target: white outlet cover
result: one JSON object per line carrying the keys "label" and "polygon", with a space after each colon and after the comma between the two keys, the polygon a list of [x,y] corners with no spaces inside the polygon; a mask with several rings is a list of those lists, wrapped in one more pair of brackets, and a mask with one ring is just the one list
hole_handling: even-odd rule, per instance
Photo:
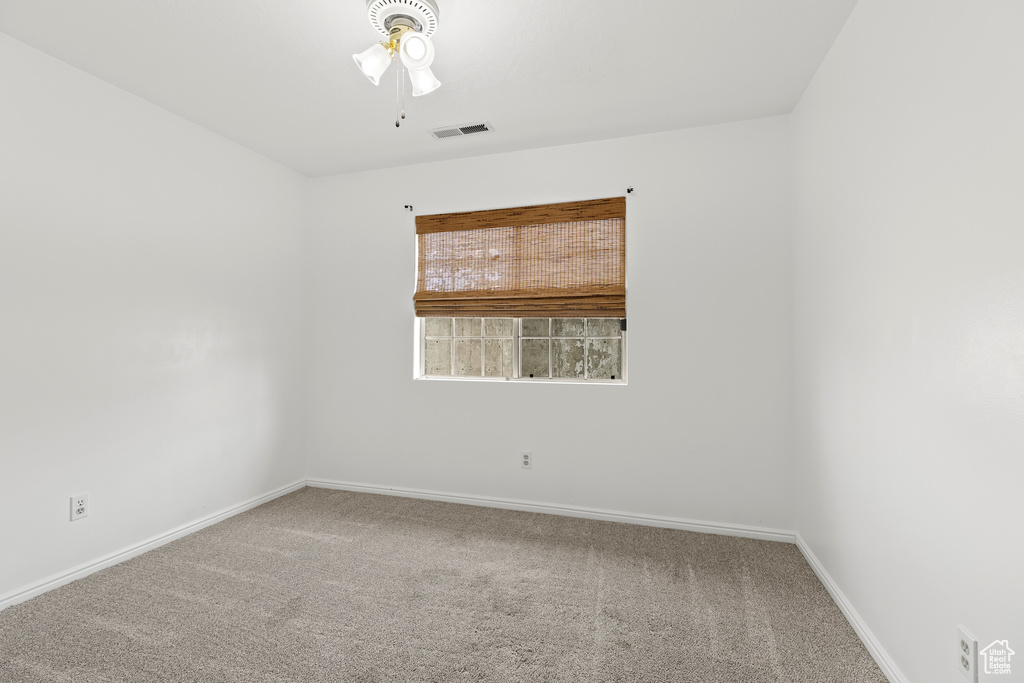
{"label": "white outlet cover", "polygon": [[532,469],[532,452],[526,451],[521,452],[521,467],[525,469]]}
{"label": "white outlet cover", "polygon": [[78,494],[70,498],[70,520],[74,521],[88,516],[88,494]]}
{"label": "white outlet cover", "polygon": [[978,660],[978,644],[976,639],[962,626],[958,626],[958,637],[957,652],[958,666],[963,676],[972,683],[978,683],[978,672],[977,668]]}

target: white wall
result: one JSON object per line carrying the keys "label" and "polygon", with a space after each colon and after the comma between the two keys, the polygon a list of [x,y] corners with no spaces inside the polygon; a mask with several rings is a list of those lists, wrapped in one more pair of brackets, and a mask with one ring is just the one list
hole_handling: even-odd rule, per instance
{"label": "white wall", "polygon": [[[311,477],[675,517],[791,529],[792,365],[789,138],[788,119],[782,118],[325,178],[311,182],[311,217],[313,264],[309,448]],[[505,207],[623,195],[628,184],[627,243],[629,386],[413,380],[414,214],[402,210],[407,203],[423,214]],[[521,470],[517,458],[520,448],[534,451],[533,470]]]}
{"label": "white wall", "polygon": [[965,624],[984,646],[1004,637],[1018,653],[1015,674],[999,680],[1024,681],[1024,326],[1024,4],[1016,0],[861,0],[795,112],[797,388],[799,530],[910,681],[920,683],[957,682],[956,625]]}
{"label": "white wall", "polygon": [[[0,294],[0,591],[0,595],[291,482],[304,474],[301,439],[301,340],[305,178],[0,34]],[[69,523],[69,497],[82,491],[91,494],[91,517]]]}

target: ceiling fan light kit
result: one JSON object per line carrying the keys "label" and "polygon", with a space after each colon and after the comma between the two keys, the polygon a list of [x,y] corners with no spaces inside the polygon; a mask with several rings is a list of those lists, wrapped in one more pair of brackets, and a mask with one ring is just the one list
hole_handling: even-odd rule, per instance
{"label": "ceiling fan light kit", "polygon": [[[404,106],[401,102],[404,88],[403,66],[408,71],[414,98],[437,90],[441,84],[430,69],[434,56],[434,46],[429,37],[437,30],[439,12],[435,0],[367,0],[367,15],[371,24],[388,39],[352,56],[361,71],[374,85],[378,85],[381,77],[397,55],[401,58],[398,73],[398,91],[399,105],[402,110],[400,118],[404,118]],[[396,126],[400,125],[396,118]]]}

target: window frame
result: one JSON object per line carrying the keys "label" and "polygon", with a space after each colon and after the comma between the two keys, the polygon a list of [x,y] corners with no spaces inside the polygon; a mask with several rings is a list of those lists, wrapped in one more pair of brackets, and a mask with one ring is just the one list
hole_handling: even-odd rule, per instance
{"label": "window frame", "polygon": [[[610,385],[628,385],[628,371],[627,331],[621,328],[617,336],[591,336],[587,334],[589,325],[586,321],[583,336],[552,336],[552,320],[567,318],[559,317],[548,318],[548,336],[523,336],[522,331],[524,318],[509,317],[513,321],[512,340],[512,375],[508,377],[477,375],[426,375],[426,318],[416,317],[416,366],[414,379],[420,380],[459,381],[484,381],[540,383]],[[554,339],[582,339],[584,352],[584,376],[588,370],[587,363],[589,350],[588,339],[618,339],[620,346],[620,364],[621,378],[529,377],[520,377],[523,339],[548,339],[548,366],[550,374],[552,368]],[[455,368],[455,339],[479,339],[481,343],[481,370],[485,369],[485,340],[490,339],[511,339],[507,336],[485,336],[486,318],[482,318],[480,336],[455,336],[455,318],[479,318],[475,316],[442,316],[452,321],[452,336],[433,336],[429,339],[451,339],[451,369]],[[583,317],[584,321],[591,319]]]}

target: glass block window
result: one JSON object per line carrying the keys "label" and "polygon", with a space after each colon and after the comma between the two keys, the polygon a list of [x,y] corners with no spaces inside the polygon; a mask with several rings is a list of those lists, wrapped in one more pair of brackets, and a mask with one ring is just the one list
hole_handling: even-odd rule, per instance
{"label": "glass block window", "polygon": [[625,336],[621,319],[592,318],[422,318],[421,323],[421,377],[500,378],[528,381],[601,382],[625,382]]}

